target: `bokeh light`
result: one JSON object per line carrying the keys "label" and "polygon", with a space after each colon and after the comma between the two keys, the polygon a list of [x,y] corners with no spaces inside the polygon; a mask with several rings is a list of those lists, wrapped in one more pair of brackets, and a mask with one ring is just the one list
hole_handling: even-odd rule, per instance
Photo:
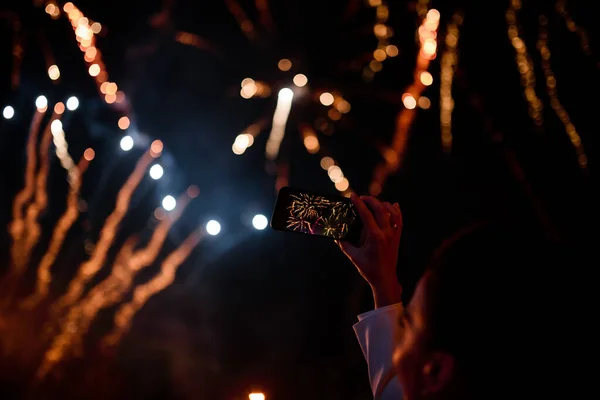
{"label": "bokeh light", "polygon": [[123,130],[124,130],[128,129],[130,125],[130,121],[128,117],[124,116],[125,117],[121,117],[118,122],[118,127]]}
{"label": "bokeh light", "polygon": [[152,179],[157,180],[161,178],[163,176],[164,172],[164,171],[161,165],[160,164],[156,164],[152,166],[149,171],[149,174]]}
{"label": "bokeh light", "polygon": [[251,146],[254,142],[254,135],[247,133],[242,133],[237,136],[232,147],[233,154],[239,155],[243,154],[247,148]]}
{"label": "bokeh light", "polygon": [[284,59],[286,58],[282,59],[278,62],[278,68],[282,71],[288,71],[290,70],[292,66],[292,62],[288,59]]}
{"label": "bokeh light", "polygon": [[219,234],[221,230],[221,226],[219,222],[215,220],[210,220],[206,225],[206,229],[207,233],[213,236],[215,236]]}
{"label": "bokeh light", "polygon": [[237,147],[235,143],[232,146],[232,150],[234,154],[239,155],[245,154],[244,153],[247,147]]}
{"label": "bokeh light", "polygon": [[427,14],[427,19],[430,20],[434,22],[439,22],[440,18],[440,12],[436,9],[430,9]]}
{"label": "bokeh light", "polygon": [[264,230],[268,225],[268,220],[266,216],[261,214],[258,214],[253,217],[252,222],[253,227],[258,230]]}
{"label": "bokeh light", "polygon": [[337,183],[343,179],[344,177],[343,173],[340,167],[336,165],[332,165],[328,170],[328,174],[332,182]]}
{"label": "bokeh light", "polygon": [[84,153],[84,159],[87,161],[92,161],[95,157],[95,151],[91,148],[87,148]]}
{"label": "bokeh light", "polygon": [[420,75],[420,80],[422,84],[426,86],[430,86],[433,82],[433,78],[432,74],[427,71],[423,71]]}
{"label": "bokeh light", "polygon": [[193,198],[197,198],[200,194],[200,189],[198,186],[194,185],[190,185],[187,189],[186,192],[189,197],[193,199]]}
{"label": "bokeh light", "polygon": [[253,79],[249,78],[247,78],[242,81],[242,85],[241,89],[240,94],[244,99],[249,99],[253,97],[258,91],[258,87],[256,83]]}
{"label": "bokeh light", "polygon": [[250,140],[248,136],[244,134],[241,134],[237,136],[235,141],[234,143],[237,147],[241,148],[245,148],[249,146],[250,144]]}
{"label": "bokeh light", "polygon": [[322,169],[327,170],[336,163],[334,161],[331,157],[327,156],[326,156],[322,158],[320,162],[320,165]]}
{"label": "bokeh light", "polygon": [[166,216],[165,210],[161,207],[157,207],[154,212],[154,215],[156,219],[160,221],[164,219]]}
{"label": "bokeh light", "polygon": [[329,92],[325,92],[320,95],[319,99],[322,105],[323,104],[325,106],[329,106],[333,104],[334,100],[334,96],[330,93]]}
{"label": "bokeh light", "polygon": [[48,70],[48,74],[51,80],[55,80],[59,79],[60,75],[60,71],[57,65],[51,65]]}
{"label": "bokeh light", "polygon": [[390,57],[394,57],[398,56],[399,52],[399,50],[397,46],[393,45],[387,45],[385,49],[386,54]]}
{"label": "bokeh light", "polygon": [[430,99],[424,96],[423,96],[418,99],[418,104],[420,108],[425,109],[429,109],[431,105],[431,103]]}
{"label": "bokeh light", "polygon": [[312,154],[316,154],[319,150],[320,149],[320,145],[317,137],[313,135],[309,135],[304,138],[304,144],[308,152]]}
{"label": "bokeh light", "polygon": [[171,211],[174,209],[175,209],[177,203],[175,198],[172,195],[168,195],[164,197],[162,201],[162,207],[167,211]]}
{"label": "bokeh light", "polygon": [[338,191],[342,192],[346,191],[349,187],[350,185],[348,179],[344,177],[342,179],[335,183],[335,186]]}
{"label": "bokeh light", "polygon": [[86,49],[84,57],[85,61],[90,62],[94,61],[96,57],[98,54],[96,47],[90,47]]}
{"label": "bokeh light", "polygon": [[374,59],[380,62],[384,61],[387,57],[387,54],[385,50],[381,49],[378,49],[374,51],[373,55]]}
{"label": "bokeh light", "polygon": [[437,48],[437,44],[435,40],[436,39],[429,38],[428,37],[423,44],[422,49],[423,53],[429,58],[432,59],[436,56],[435,55]]}
{"label": "bokeh light", "polygon": [[62,133],[63,126],[61,120],[57,119],[56,119],[52,121],[50,126],[51,128],[51,133],[55,135],[60,133],[61,131]]}
{"label": "bokeh light", "polygon": [[161,140],[157,139],[152,142],[152,143],[150,147],[150,150],[152,157],[156,158],[161,155],[164,148],[163,142]]}
{"label": "bokeh light", "polygon": [[279,92],[278,97],[279,95],[279,98],[285,101],[290,101],[293,99],[294,95],[293,91],[291,89],[287,88],[282,88]]}
{"label": "bokeh light", "polygon": [[99,65],[97,64],[92,64],[89,68],[88,73],[89,71],[90,76],[95,77],[99,75],[101,71],[101,69]]}
{"label": "bokeh light", "polygon": [[340,120],[342,116],[341,112],[338,110],[334,108],[331,108],[328,112],[328,116],[331,120],[336,121]]}
{"label": "bokeh light", "polygon": [[40,111],[47,109],[48,101],[46,97],[42,95],[42,96],[37,97],[35,104],[36,108]]}
{"label": "bokeh light", "polygon": [[129,151],[133,148],[134,144],[133,138],[131,136],[127,135],[122,138],[120,142],[120,146],[123,151]]}
{"label": "bokeh light", "polygon": [[101,31],[102,27],[100,23],[96,22],[95,22],[91,24],[91,29],[94,34],[99,34]]}
{"label": "bokeh light", "polygon": [[249,400],[265,400],[266,398],[264,394],[262,393],[250,393],[248,397],[249,397]]}
{"label": "bokeh light", "polygon": [[413,109],[416,107],[417,103],[415,99],[411,94],[405,93],[402,98],[403,103],[406,108],[409,109]]}
{"label": "bokeh light", "polygon": [[11,106],[6,106],[3,110],[3,117],[6,119],[10,119],[14,117],[15,113],[15,111],[13,107]]}
{"label": "bokeh light", "polygon": [[304,87],[308,82],[308,78],[303,74],[296,74],[293,79],[293,83],[298,87]]}
{"label": "bokeh light", "polygon": [[58,115],[60,115],[64,113],[66,108],[64,103],[63,102],[59,102],[55,104],[54,108],[54,112]]}
{"label": "bokeh light", "polygon": [[79,106],[79,101],[77,97],[73,96],[72,96],[67,100],[66,105],[67,109],[71,111],[75,111]]}

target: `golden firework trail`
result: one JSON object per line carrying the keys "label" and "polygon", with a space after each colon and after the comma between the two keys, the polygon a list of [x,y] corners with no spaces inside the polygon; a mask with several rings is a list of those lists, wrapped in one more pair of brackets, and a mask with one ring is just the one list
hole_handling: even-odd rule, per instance
{"label": "golden firework trail", "polygon": [[67,200],[67,208],[63,214],[59,219],[54,229],[49,246],[40,263],[37,272],[37,279],[35,292],[23,301],[22,306],[25,308],[32,308],[47,295],[52,278],[51,269],[63,245],[66,235],[73,224],[77,219],[79,215],[79,211],[78,204],[83,175],[89,166],[89,162],[84,155],[79,162],[77,168],[78,171],[74,179],[71,183],[70,191]]}
{"label": "golden firework trail", "polygon": [[34,201],[27,209],[25,221],[25,236],[19,252],[21,253],[18,258],[19,262],[24,269],[31,258],[31,252],[36,243],[39,238],[41,230],[38,218],[41,212],[45,210],[48,201],[47,182],[50,166],[49,149],[52,142],[52,137],[51,126],[53,121],[61,119],[54,112],[43,133],[39,151],[40,165],[35,184],[35,196]]}
{"label": "golden firework trail", "polygon": [[130,328],[134,316],[145,304],[152,296],[158,293],[170,285],[174,280],[177,269],[187,259],[204,235],[203,229],[198,229],[190,234],[178,248],[168,255],[161,265],[160,272],[153,278],[149,281],[136,287],[133,294],[133,298],[129,303],[123,304],[115,314],[115,326],[112,332],[107,335],[103,340],[103,344],[108,347],[117,345],[121,338]]}
{"label": "golden firework trail", "polygon": [[[46,352],[39,368],[36,373],[37,379],[43,379],[51,371],[53,367],[63,359],[67,350],[71,344],[74,336],[78,334],[78,322],[81,316],[82,308],[78,306],[74,306],[69,312],[65,320],[61,333],[54,338],[50,347]],[[115,262],[118,265],[126,262],[133,252],[133,248],[138,240],[134,237],[129,237],[117,255]],[[93,297],[89,303],[96,301],[96,297]]]}
{"label": "golden firework trail", "polygon": [[416,109],[417,102],[426,85],[421,81],[422,73],[426,72],[431,62],[435,58],[437,50],[437,32],[441,15],[434,9],[426,11],[428,1],[419,1],[418,15],[424,18],[417,32],[421,43],[414,73],[414,80],[406,89],[402,99],[405,107],[398,114],[396,120],[396,127],[393,139],[384,161],[375,168],[372,181],[369,188],[370,194],[376,196],[380,194],[389,175],[393,172],[397,171],[405,154],[411,125],[416,117]]}
{"label": "golden firework trail", "polygon": [[[26,147],[27,161],[26,166],[24,187],[15,197],[13,203],[13,221],[11,222],[9,230],[13,240],[13,244],[11,250],[11,255],[13,260],[17,259],[19,255],[18,249],[25,229],[25,225],[23,215],[23,208],[34,194],[35,186],[35,174],[37,163],[36,155],[37,143],[40,128],[45,112],[38,110],[33,117]],[[19,266],[13,264],[13,269],[17,270]]]}
{"label": "golden firework trail", "polygon": [[70,283],[66,294],[61,297],[54,305],[54,313],[59,313],[64,309],[72,305],[79,299],[85,288],[85,286],[96,274],[102,267],[106,259],[108,251],[112,245],[118,228],[128,209],[132,195],[142,180],[148,167],[151,163],[155,155],[150,149],[138,161],[134,170],[122,187],[117,196],[115,208],[106,221],[101,231],[99,239],[89,260],[81,264],[74,279]]}
{"label": "golden firework trail", "polygon": [[249,41],[254,41],[257,37],[254,25],[249,19],[240,4],[237,0],[225,0],[225,3],[229,11],[234,17],[239,25],[240,29]]}
{"label": "golden firework trail", "polygon": [[[116,304],[122,300],[126,293],[130,290],[137,272],[149,266],[156,260],[172,226],[180,217],[189,202],[189,197],[181,196],[180,203],[175,211],[167,218],[163,219],[153,232],[152,236],[145,247],[133,252],[129,249],[120,252],[109,276],[91,289],[87,296],[72,308],[62,326],[62,335],[68,335],[77,349],[97,314],[102,309]],[[129,240],[124,247],[130,247]]]}

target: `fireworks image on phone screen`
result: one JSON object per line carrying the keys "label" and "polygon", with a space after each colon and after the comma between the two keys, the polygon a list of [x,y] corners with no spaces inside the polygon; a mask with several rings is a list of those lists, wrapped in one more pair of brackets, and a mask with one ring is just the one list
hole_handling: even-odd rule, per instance
{"label": "fireworks image on phone screen", "polygon": [[301,194],[291,194],[291,202],[287,209],[289,213],[286,225],[289,230],[311,234],[331,237],[337,239],[343,239],[348,233],[350,226],[357,216],[351,203],[342,201],[331,200],[321,196],[301,193]]}

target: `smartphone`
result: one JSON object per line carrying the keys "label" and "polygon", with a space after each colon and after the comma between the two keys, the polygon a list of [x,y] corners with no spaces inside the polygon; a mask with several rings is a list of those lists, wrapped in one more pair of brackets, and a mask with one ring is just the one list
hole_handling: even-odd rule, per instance
{"label": "smartphone", "polygon": [[362,223],[354,206],[349,199],[341,196],[328,196],[284,186],[279,192],[271,221],[271,227],[276,230],[300,233],[345,241],[355,244],[359,243],[362,230]]}

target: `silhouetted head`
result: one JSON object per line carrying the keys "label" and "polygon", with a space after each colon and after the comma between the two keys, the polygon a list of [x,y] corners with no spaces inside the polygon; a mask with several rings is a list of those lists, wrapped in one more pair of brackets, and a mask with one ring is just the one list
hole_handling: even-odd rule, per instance
{"label": "silhouetted head", "polygon": [[529,293],[533,294],[531,279],[547,255],[545,248],[535,235],[519,228],[494,224],[487,224],[473,227],[459,233],[444,243],[434,255],[399,323],[398,343],[394,356],[395,365],[407,400],[423,399],[494,398],[520,382],[520,368],[529,357],[526,353],[530,339],[527,329],[534,320],[535,308]]}

